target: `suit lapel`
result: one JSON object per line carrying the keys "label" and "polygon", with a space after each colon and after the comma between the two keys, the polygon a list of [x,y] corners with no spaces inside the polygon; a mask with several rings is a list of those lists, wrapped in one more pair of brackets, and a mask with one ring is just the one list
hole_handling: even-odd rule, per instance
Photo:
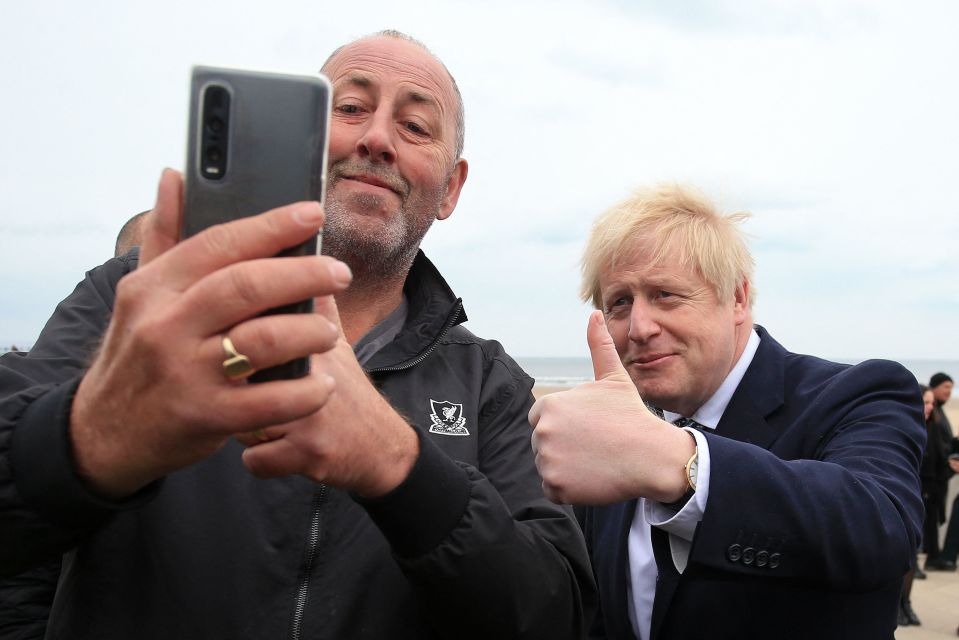
{"label": "suit lapel", "polygon": [[755,355],[743,378],[730,400],[716,429],[716,433],[725,437],[753,444],[768,449],[781,433],[765,419],[784,403],[785,349],[760,326],[755,326],[760,338],[760,343]]}

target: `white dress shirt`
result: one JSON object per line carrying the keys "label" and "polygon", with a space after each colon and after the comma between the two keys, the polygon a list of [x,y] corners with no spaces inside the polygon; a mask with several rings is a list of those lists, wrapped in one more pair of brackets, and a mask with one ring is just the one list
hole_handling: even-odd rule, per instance
{"label": "white dress shirt", "polygon": [[[710,476],[710,460],[707,440],[699,430],[686,427],[696,440],[698,455],[697,488],[688,502],[678,511],[669,508],[656,501],[639,498],[635,514],[628,537],[627,597],[629,618],[634,632],[639,640],[649,640],[652,610],[658,572],[651,543],[650,526],[655,526],[667,532],[674,565],[680,574],[685,570],[695,529],[702,519],[708,499]],[[753,359],[760,341],[758,334],[753,330],[739,359],[716,392],[690,418],[707,428],[715,430],[732,396]],[[665,410],[663,418],[671,423],[682,416]]]}

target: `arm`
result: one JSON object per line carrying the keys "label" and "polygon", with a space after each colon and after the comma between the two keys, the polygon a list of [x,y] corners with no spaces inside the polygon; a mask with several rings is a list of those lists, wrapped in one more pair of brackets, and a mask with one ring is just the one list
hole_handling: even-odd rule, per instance
{"label": "arm", "polygon": [[[23,360],[5,359],[0,374],[4,390],[0,400],[0,506],[6,518],[0,539],[0,571],[9,576],[69,548],[118,508],[130,508],[149,498],[153,482],[216,451],[233,434],[290,421],[318,411],[331,392],[333,383],[322,367],[303,378],[253,386],[227,378],[220,364],[224,357],[222,340],[227,331],[259,369],[331,348],[337,336],[331,321],[317,314],[258,316],[262,311],[294,301],[339,292],[349,284],[349,269],[329,258],[317,256],[262,261],[316,233],[323,221],[318,203],[299,203],[212,228],[178,244],[182,183],[177,173],[167,170],[161,180],[157,203],[144,236],[138,269],[120,280],[97,273],[71,297],[71,304],[60,307],[36,349]],[[102,332],[103,338],[94,354],[91,348]]]}
{"label": "arm", "polygon": [[[707,433],[710,460],[708,505],[694,536],[686,576],[695,569],[807,581],[839,589],[871,590],[902,577],[914,553],[923,515],[918,484],[918,465],[924,440],[916,380],[899,365],[872,361],[840,372],[836,367],[816,376],[786,378],[785,386],[793,395],[791,404],[766,418],[754,408],[750,419],[757,430],[743,436],[771,434],[771,449]],[[600,322],[591,322],[590,341],[597,381],[540,399],[530,412],[537,463],[549,495],[567,502],[603,505],[642,496],[668,504],[683,495],[678,480],[685,458],[674,456],[689,435],[650,416],[621,366]]]}
{"label": "arm", "polygon": [[57,408],[66,406],[109,321],[117,281],[137,265],[133,258],[111,260],[88,273],[72,294],[59,304],[29,353],[5,354],[0,360],[0,386],[3,390],[0,409],[0,500],[5,512],[4,526],[0,528],[0,565],[5,575],[10,575],[36,562],[57,556],[111,512],[106,503],[91,499],[72,504],[73,518],[57,520],[57,509],[45,502],[44,494],[52,498],[85,495],[81,482],[74,472],[65,436],[68,430],[67,414]]}
{"label": "arm", "polygon": [[526,417],[531,403],[530,380],[515,370],[515,365],[496,358],[484,387],[479,429],[482,434],[479,468],[452,461],[424,437],[416,470],[400,490],[377,504],[366,505],[371,515],[391,542],[396,560],[423,602],[442,600],[443,605],[424,608],[444,637],[498,637],[575,638],[584,636],[595,606],[594,584],[582,536],[568,509],[552,504],[544,497],[529,446],[530,429]]}
{"label": "arm", "polygon": [[581,534],[568,509],[551,504],[543,495],[529,448],[530,431],[526,417],[531,401],[531,380],[498,356],[491,361],[481,390],[480,431],[482,435],[479,469],[453,460],[399,416],[367,379],[344,339],[339,346],[319,358],[344,381],[322,411],[304,420],[266,430],[271,442],[255,444],[244,452],[244,462],[256,475],[275,476],[296,473],[353,492],[391,544],[395,559],[423,603],[443,602],[443,606],[424,606],[423,611],[446,638],[530,637],[575,638],[583,636],[595,599],[593,581]]}
{"label": "arm", "polygon": [[[907,571],[921,531],[922,511],[917,472],[924,437],[914,378],[900,366],[874,360],[846,370],[824,385],[820,393],[797,401],[805,407],[790,422],[769,451],[754,445],[708,434],[712,466],[709,505],[695,537],[689,565],[732,573],[808,581],[840,589],[866,590],[890,583]],[[742,549],[752,545],[754,552],[780,553],[777,567],[730,561],[729,547],[738,543]]]}

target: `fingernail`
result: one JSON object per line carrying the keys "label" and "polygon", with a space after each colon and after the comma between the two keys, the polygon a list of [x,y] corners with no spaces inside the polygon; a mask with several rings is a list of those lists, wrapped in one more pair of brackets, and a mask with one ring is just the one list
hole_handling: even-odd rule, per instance
{"label": "fingernail", "polygon": [[336,283],[345,286],[350,284],[352,280],[352,273],[348,266],[344,263],[339,261],[333,261],[330,265],[330,272],[332,277]]}
{"label": "fingernail", "polygon": [[295,220],[304,226],[318,226],[323,220],[323,211],[319,203],[313,202],[301,206],[294,210],[292,215]]}

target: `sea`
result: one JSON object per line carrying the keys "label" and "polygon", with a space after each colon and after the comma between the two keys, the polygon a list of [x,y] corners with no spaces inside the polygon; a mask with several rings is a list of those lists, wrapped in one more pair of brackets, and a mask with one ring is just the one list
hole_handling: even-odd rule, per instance
{"label": "sea", "polygon": [[[537,385],[553,387],[569,388],[594,379],[591,360],[586,357],[514,357],[527,373],[535,379]],[[944,372],[955,378],[959,377],[959,360],[941,359],[911,359],[898,361],[913,374],[920,383],[927,384],[933,373]],[[853,359],[833,359],[834,361],[855,364],[862,361]],[[10,346],[0,347],[0,353],[10,351]]]}
{"label": "sea", "polygon": [[[544,386],[569,388],[594,379],[591,359],[584,357],[561,358],[557,357],[515,357],[517,361],[529,375],[536,380],[537,385]],[[913,374],[920,383],[927,384],[933,373],[944,372],[955,378],[959,377],[959,360],[912,359],[898,361]],[[862,360],[848,359],[832,359],[836,361],[851,364],[857,364]]]}

